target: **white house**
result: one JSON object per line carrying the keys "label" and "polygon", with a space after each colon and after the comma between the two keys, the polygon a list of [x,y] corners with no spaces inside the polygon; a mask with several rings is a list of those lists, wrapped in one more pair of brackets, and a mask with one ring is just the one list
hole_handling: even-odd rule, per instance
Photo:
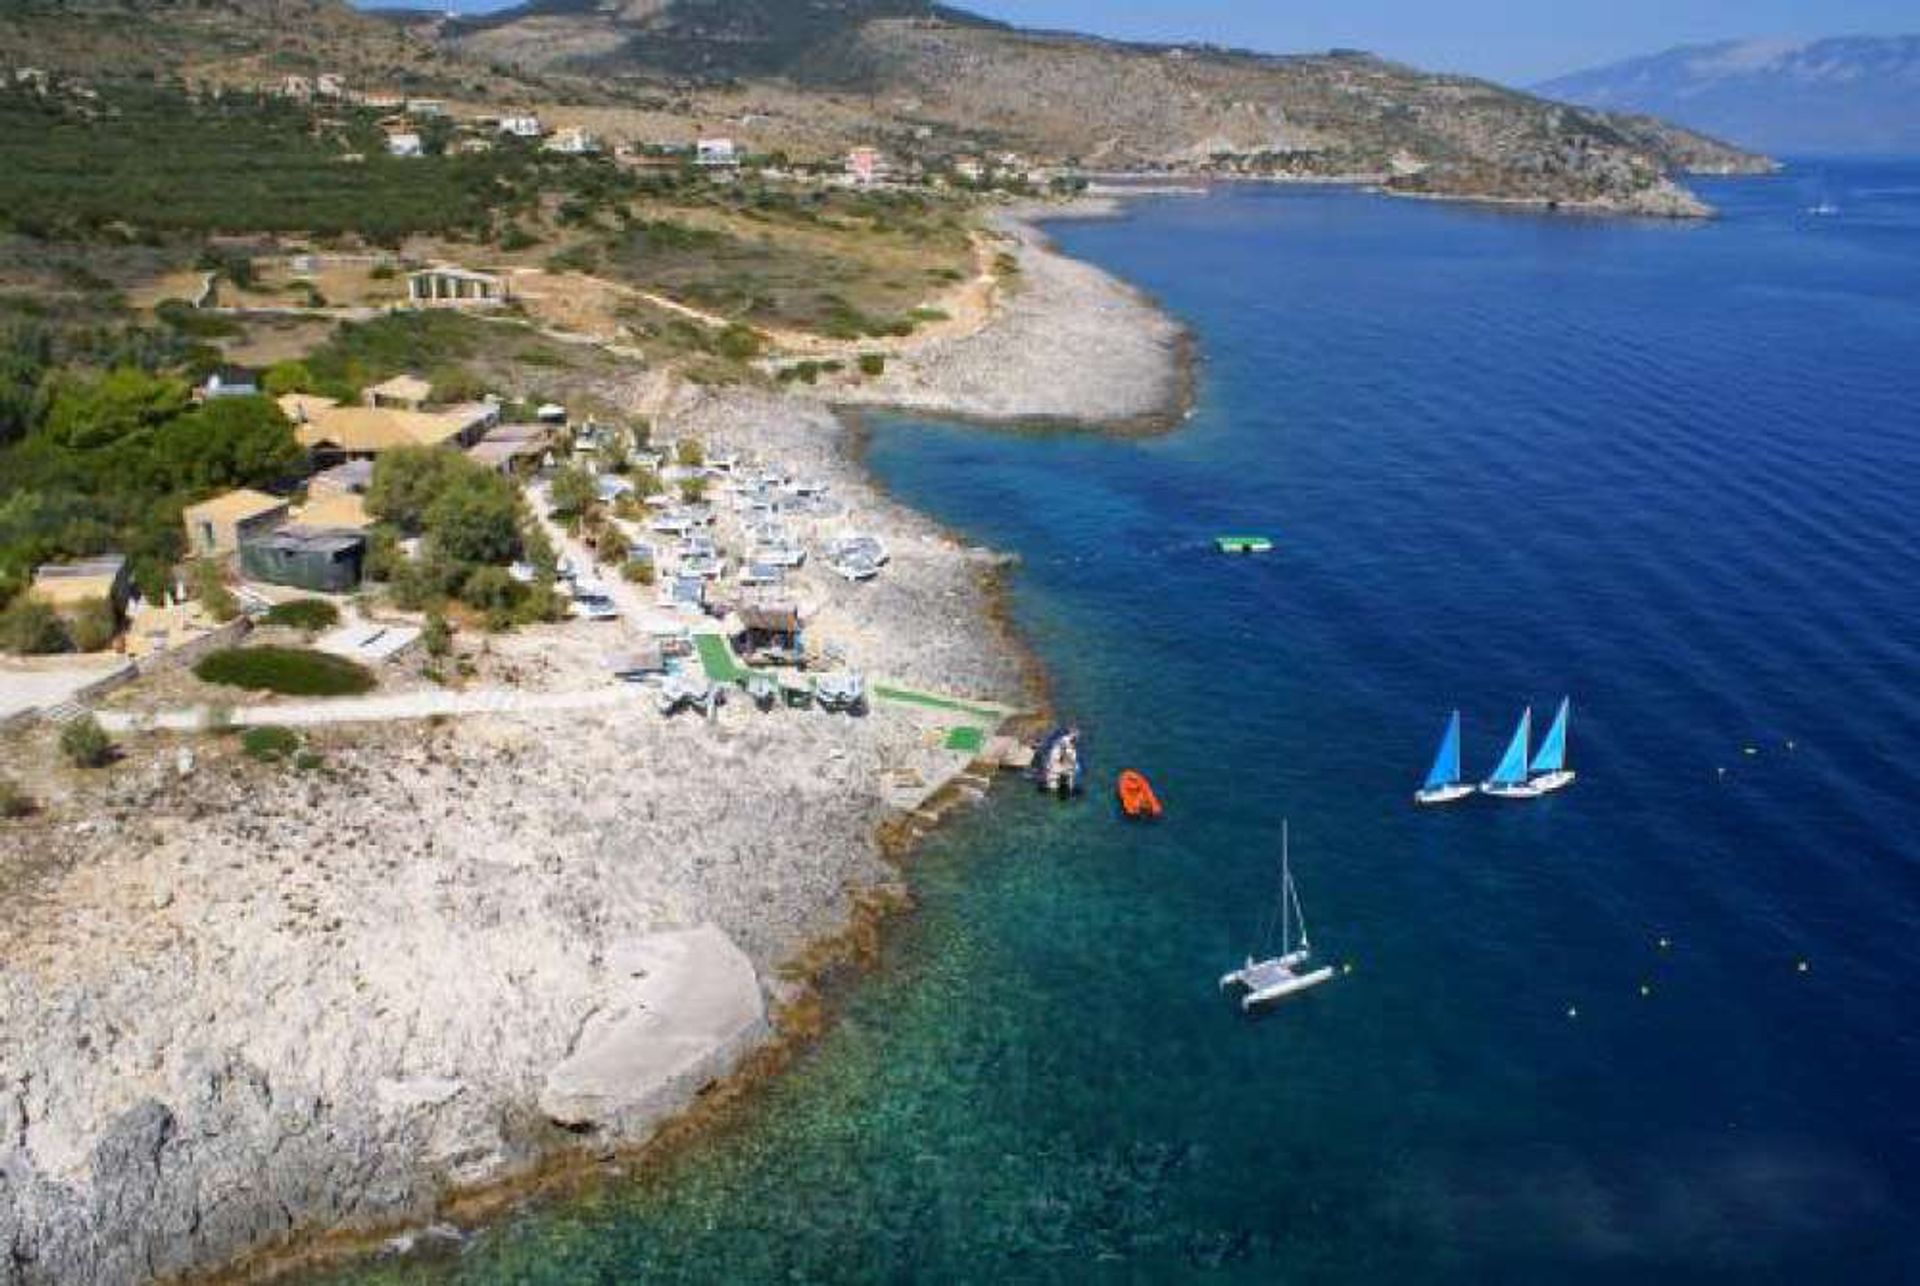
{"label": "white house", "polygon": [[578,127],[568,127],[557,130],[544,144],[544,150],[562,154],[577,156],[593,154],[600,150],[600,143],[591,133]]}
{"label": "white house", "polygon": [[729,167],[738,166],[739,160],[735,142],[730,138],[699,139],[696,144],[696,160],[698,165],[705,167]]}
{"label": "white house", "polygon": [[537,116],[529,115],[517,115],[500,118],[498,128],[500,133],[513,137],[525,139],[538,139],[543,137],[544,131],[541,123]]}
{"label": "white house", "polygon": [[846,162],[846,172],[857,186],[871,186],[885,178],[887,171],[885,160],[877,149],[869,146],[855,147],[849,152]]}
{"label": "white house", "polygon": [[388,135],[386,143],[388,154],[397,157],[419,157],[424,155],[424,144],[419,134],[410,132],[396,132]]}

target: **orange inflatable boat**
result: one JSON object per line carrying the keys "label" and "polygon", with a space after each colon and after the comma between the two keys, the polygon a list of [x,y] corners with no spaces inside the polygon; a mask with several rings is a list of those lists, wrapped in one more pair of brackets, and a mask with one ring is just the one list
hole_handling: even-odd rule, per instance
{"label": "orange inflatable boat", "polygon": [[1163,814],[1162,806],[1146,777],[1137,771],[1129,769],[1119,774],[1116,789],[1121,808],[1128,817],[1138,819],[1157,819]]}

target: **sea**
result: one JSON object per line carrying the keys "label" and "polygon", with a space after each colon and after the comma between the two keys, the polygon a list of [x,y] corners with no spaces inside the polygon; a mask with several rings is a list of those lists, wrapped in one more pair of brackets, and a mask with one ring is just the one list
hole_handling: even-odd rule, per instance
{"label": "sea", "polygon": [[[1010,779],[911,860],[917,910],[892,924],[875,968],[834,993],[826,1035],[723,1125],[640,1175],[517,1212],[449,1254],[360,1265],[349,1282],[1887,1283],[1920,1281],[1920,163],[1885,160],[1800,165],[1777,177],[1697,183],[1721,215],[1708,223],[1601,219],[1394,200],[1358,191],[1248,186],[1134,202],[1120,219],[1055,224],[1058,244],[1140,286],[1191,327],[1200,357],[1196,411],[1164,437],[999,431],[909,418],[875,423],[870,462],[888,488],[968,537],[1013,553],[1012,614],[1051,676],[1056,707],[1085,731],[1094,789],[1064,804]],[[1569,697],[1571,787],[1541,799],[1411,806],[1450,712],[1462,712],[1468,775],[1489,772],[1525,707],[1541,725]],[[1268,944],[1284,824],[1311,945],[1336,978],[1257,1017],[1219,991],[1220,974]],[[1148,773],[1167,808],[1158,825],[1122,821],[1110,785],[1123,766]],[[1226,558],[1210,542],[1224,532],[1270,535],[1271,554]]]}

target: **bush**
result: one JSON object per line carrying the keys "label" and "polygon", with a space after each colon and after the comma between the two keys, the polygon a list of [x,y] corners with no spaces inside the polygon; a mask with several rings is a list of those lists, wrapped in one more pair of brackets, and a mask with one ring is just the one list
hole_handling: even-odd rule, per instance
{"label": "bush", "polygon": [[261,763],[276,763],[284,761],[296,754],[300,747],[300,737],[290,728],[269,725],[250,728],[241,735],[241,748],[247,756]]}
{"label": "bush", "polygon": [[597,484],[591,475],[578,466],[567,466],[555,475],[550,486],[550,500],[555,514],[573,518],[584,517],[598,502]]}
{"label": "bush", "polygon": [[445,615],[437,610],[428,614],[422,630],[422,640],[425,650],[430,657],[439,658],[447,656],[452,651],[453,630]]}
{"label": "bush", "polygon": [[621,562],[627,559],[630,549],[629,541],[620,529],[609,525],[600,532],[595,542],[595,550],[601,561],[610,563]]}
{"label": "bush", "polygon": [[44,654],[65,651],[69,645],[65,627],[58,615],[51,606],[36,598],[21,595],[0,614],[0,646],[10,652],[22,654]]}
{"label": "bush", "polygon": [[676,460],[679,465],[690,468],[703,467],[706,459],[703,445],[696,439],[689,438],[681,440],[676,449]]}
{"label": "bush", "polygon": [[321,599],[296,599],[275,605],[262,617],[265,624],[292,628],[312,633],[331,628],[339,623],[340,613],[333,604]]}
{"label": "bush", "polygon": [[194,672],[202,681],[251,690],[262,690],[292,696],[338,696],[362,694],[375,688],[374,674],[354,661],[306,649],[264,646],[223,650],[207,656],[195,665]]}
{"label": "bush", "polygon": [[883,375],[886,368],[886,358],[884,354],[874,353],[866,353],[860,355],[858,359],[858,367],[863,376],[876,377]]}
{"label": "bush", "polygon": [[216,622],[225,623],[234,620],[240,613],[239,602],[227,587],[219,563],[203,560],[192,564],[189,579],[194,597]]}
{"label": "bush", "polygon": [[266,369],[263,378],[263,392],[271,397],[278,397],[291,393],[311,392],[315,386],[315,379],[309,368],[302,362],[290,360],[276,363]]}
{"label": "bush", "polygon": [[704,500],[707,492],[707,479],[703,477],[695,477],[682,480],[680,484],[680,492],[683,503],[696,504]]}
{"label": "bush", "polygon": [[31,815],[35,810],[36,806],[35,802],[18,783],[9,778],[0,778],[0,818],[9,819],[17,819]]}
{"label": "bush", "polygon": [[656,580],[656,568],[650,560],[629,561],[624,565],[622,573],[624,578],[631,583],[644,586],[652,586]]}
{"label": "bush", "polygon": [[114,747],[112,741],[94,716],[89,714],[66,724],[61,731],[59,742],[62,752],[73,765],[84,768],[97,768],[105,765],[113,759]]}
{"label": "bush", "polygon": [[460,600],[477,609],[486,612],[502,611],[509,612],[518,604],[524,589],[505,569],[495,566],[481,566],[473,569],[466,577],[460,589]]}
{"label": "bush", "polygon": [[67,625],[68,635],[74,649],[80,652],[95,652],[103,650],[111,644],[119,629],[119,620],[112,606],[104,598],[95,598],[79,603]]}
{"label": "bush", "polygon": [[714,350],[722,356],[737,361],[747,361],[761,354],[764,340],[760,333],[751,327],[735,322],[723,329],[714,341]]}

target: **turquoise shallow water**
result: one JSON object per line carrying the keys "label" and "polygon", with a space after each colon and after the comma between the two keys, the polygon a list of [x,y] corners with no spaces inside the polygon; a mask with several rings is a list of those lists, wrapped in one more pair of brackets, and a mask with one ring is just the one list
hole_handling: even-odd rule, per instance
{"label": "turquoise shallow water", "polygon": [[[1155,292],[1196,330],[1204,356],[1200,411],[1181,433],[1149,442],[1006,434],[908,421],[880,425],[871,458],[890,487],[975,537],[1022,554],[1014,608],[1089,735],[1102,781],[1124,763],[1149,771],[1172,813],[1155,829],[1122,826],[1103,797],[1062,808],[1011,787],[931,843],[912,871],[922,907],[890,936],[881,968],[842,997],[834,1030],[732,1128],[650,1176],[512,1218],[449,1260],[368,1266],[352,1280],[574,1281],[1907,1281],[1920,1275],[1909,1215],[1920,1192],[1920,771],[1920,166],[1828,166],[1843,217],[1808,221],[1792,179],[1712,185],[1727,218],[1702,226],[1549,219],[1388,201],[1348,192],[1250,190],[1142,205],[1120,222],[1059,226],[1061,243]],[[1449,708],[1464,709],[1470,772],[1489,767],[1523,702],[1545,707],[1573,694],[1576,786],[1548,800],[1417,813],[1407,805]],[[1264,1020],[1242,1019],[1214,990],[1266,914],[1283,816],[1317,946],[1353,972]],[[1262,560],[1215,557],[1206,538],[1222,529],[1271,532],[1279,548]]]}

